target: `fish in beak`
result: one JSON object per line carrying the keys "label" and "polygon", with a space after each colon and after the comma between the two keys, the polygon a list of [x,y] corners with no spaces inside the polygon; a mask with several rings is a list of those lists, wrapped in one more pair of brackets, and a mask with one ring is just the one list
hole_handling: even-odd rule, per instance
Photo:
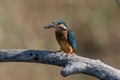
{"label": "fish in beak", "polygon": [[57,27],[56,24],[50,24],[46,26],[45,25],[44,29],[55,28]]}

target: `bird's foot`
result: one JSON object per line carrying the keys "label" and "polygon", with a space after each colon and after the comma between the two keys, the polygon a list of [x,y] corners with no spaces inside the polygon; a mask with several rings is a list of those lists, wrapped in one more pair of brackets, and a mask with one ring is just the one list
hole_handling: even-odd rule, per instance
{"label": "bird's foot", "polygon": [[58,52],[62,52],[62,50],[58,50],[60,51],[55,51]]}

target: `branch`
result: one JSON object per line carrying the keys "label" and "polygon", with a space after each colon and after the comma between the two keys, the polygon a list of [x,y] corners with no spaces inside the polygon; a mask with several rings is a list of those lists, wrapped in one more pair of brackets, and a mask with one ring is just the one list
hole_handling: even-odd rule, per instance
{"label": "branch", "polygon": [[27,50],[17,49],[14,49],[10,50],[0,50],[0,62],[26,62],[41,63],[54,65],[64,67],[61,71],[61,75],[65,76],[64,77],[75,74],[79,74],[81,73],[93,76],[98,78],[102,80],[120,80],[120,70],[114,68],[108,65],[103,63],[99,60],[95,60],[78,56],[75,54],[67,54],[63,52],[44,51],[38,50]]}

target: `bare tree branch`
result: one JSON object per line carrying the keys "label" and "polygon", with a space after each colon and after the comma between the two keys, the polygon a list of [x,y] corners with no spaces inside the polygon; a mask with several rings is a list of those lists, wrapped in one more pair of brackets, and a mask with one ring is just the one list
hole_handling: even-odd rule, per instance
{"label": "bare tree branch", "polygon": [[28,62],[41,63],[53,65],[64,67],[61,71],[61,75],[65,76],[64,77],[75,74],[79,74],[81,73],[93,76],[98,78],[102,80],[120,80],[120,70],[114,68],[108,65],[103,63],[99,60],[95,60],[78,56],[75,54],[67,54],[63,52],[44,51],[38,50],[26,50],[18,49],[15,49],[11,50],[0,50],[0,62]]}

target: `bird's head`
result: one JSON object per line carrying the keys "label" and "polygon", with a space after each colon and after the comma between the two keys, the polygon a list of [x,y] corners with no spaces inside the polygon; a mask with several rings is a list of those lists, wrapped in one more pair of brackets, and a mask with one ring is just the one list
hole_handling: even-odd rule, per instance
{"label": "bird's head", "polygon": [[55,28],[57,30],[67,30],[67,26],[65,22],[61,20],[54,20],[52,23],[44,27],[46,29],[51,28]]}

